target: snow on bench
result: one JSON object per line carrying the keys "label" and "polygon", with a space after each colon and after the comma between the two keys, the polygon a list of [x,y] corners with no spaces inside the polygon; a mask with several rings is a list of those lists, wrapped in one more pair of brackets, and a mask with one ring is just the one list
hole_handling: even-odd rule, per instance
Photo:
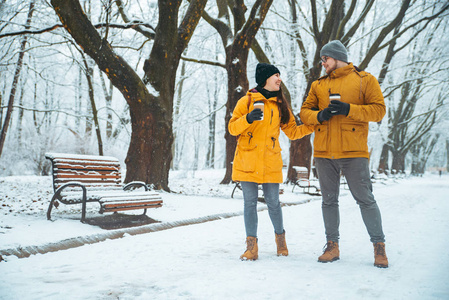
{"label": "snow on bench", "polygon": [[[161,196],[157,193],[153,191],[149,191],[147,186],[144,182],[136,181],[123,185],[121,177],[120,164],[118,158],[107,156],[99,156],[57,153],[46,153],[44,156],[52,162],[53,188],[55,192],[51,200],[47,213],[47,219],[51,221],[51,215],[52,207],[56,205],[57,201],[66,204],[82,204],[82,211],[81,222],[85,221],[87,202],[98,202],[100,205],[100,213],[130,210],[143,209],[145,215],[148,208],[154,208],[161,207],[163,202]],[[143,187],[146,191],[129,191],[129,189]]]}

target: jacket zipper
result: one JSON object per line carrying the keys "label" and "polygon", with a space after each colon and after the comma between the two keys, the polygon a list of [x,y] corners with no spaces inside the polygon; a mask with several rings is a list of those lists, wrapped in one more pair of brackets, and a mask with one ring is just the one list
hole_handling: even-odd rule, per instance
{"label": "jacket zipper", "polygon": [[271,113],[270,126],[272,124],[273,114],[273,109],[271,109]]}
{"label": "jacket zipper", "polygon": [[253,137],[252,132],[249,132],[247,133],[249,137],[250,136],[249,140],[248,145],[250,145],[251,140]]}
{"label": "jacket zipper", "polygon": [[276,138],[272,137],[271,136],[271,140],[273,141],[273,150],[275,147]]}

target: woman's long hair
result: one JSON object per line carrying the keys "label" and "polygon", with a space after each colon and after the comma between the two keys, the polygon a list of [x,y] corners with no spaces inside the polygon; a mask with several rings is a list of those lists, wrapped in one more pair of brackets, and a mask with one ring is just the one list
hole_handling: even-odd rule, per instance
{"label": "woman's long hair", "polygon": [[287,124],[290,120],[290,113],[291,109],[290,105],[287,101],[282,90],[282,87],[280,87],[277,97],[277,103],[279,110],[281,121],[282,124]]}

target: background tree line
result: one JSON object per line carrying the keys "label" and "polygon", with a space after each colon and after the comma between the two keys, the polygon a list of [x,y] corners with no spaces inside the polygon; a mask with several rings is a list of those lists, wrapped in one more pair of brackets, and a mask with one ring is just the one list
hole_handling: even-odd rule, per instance
{"label": "background tree line", "polygon": [[[236,141],[227,131],[227,124],[237,100],[255,85],[253,73],[257,62],[268,62],[279,66],[287,96],[297,115],[312,82],[323,75],[319,60],[319,49],[330,40],[339,39],[349,48],[351,62],[376,76],[381,84],[388,109],[382,124],[370,124],[371,169],[385,172],[410,170],[417,174],[423,173],[428,163],[441,167],[448,164],[449,142],[448,126],[447,43],[449,4],[441,1],[357,1],[329,0],[325,1],[265,0],[192,0],[188,1],[54,0],[4,1],[0,2],[0,77],[1,125],[0,148],[0,171],[3,175],[47,172],[43,154],[48,151],[70,152],[118,156],[126,162],[126,181],[140,180],[169,191],[168,177],[171,169],[225,168],[223,184],[231,181],[231,167]],[[312,166],[312,136],[291,143],[284,137],[281,143],[289,170],[287,181],[293,180],[292,166]]]}

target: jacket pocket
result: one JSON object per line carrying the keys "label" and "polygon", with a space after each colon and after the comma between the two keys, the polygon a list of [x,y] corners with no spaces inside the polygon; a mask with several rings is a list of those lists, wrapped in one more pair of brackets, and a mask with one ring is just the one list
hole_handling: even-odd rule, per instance
{"label": "jacket pocket", "polygon": [[360,124],[341,124],[342,143],[341,147],[343,152],[350,152],[352,151],[357,152],[364,151],[368,151],[367,141],[368,135],[368,127],[364,125]]}
{"label": "jacket pocket", "polygon": [[315,129],[314,146],[314,150],[319,152],[323,152],[329,150],[327,149],[328,143],[328,125],[317,125]]}
{"label": "jacket pocket", "polygon": [[257,153],[256,151],[257,145],[251,146],[244,146],[240,144],[237,147],[236,153],[235,155],[233,164],[235,169],[244,172],[254,172],[255,170],[257,158]]}
{"label": "jacket pocket", "polygon": [[266,145],[267,150],[266,151],[266,161],[265,159],[266,164],[265,166],[268,171],[273,172],[281,172],[282,170],[283,163],[282,159],[281,150],[280,146],[277,143],[275,146],[271,145]]}

